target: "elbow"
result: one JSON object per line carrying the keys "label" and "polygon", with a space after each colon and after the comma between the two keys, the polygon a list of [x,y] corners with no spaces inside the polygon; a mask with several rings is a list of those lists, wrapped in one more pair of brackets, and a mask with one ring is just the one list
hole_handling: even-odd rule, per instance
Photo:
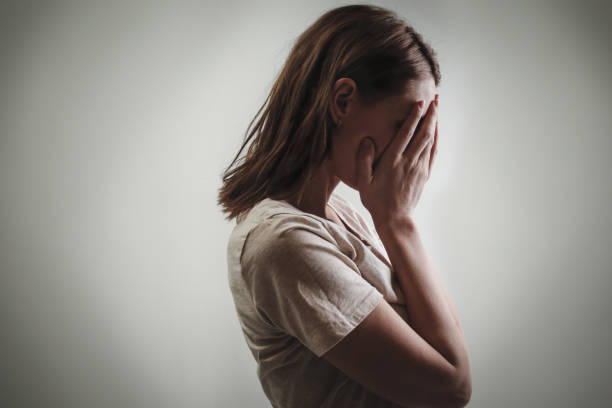
{"label": "elbow", "polygon": [[453,389],[452,398],[454,402],[453,407],[461,408],[466,406],[470,401],[472,392],[471,377],[469,370],[463,374],[459,376],[455,382]]}
{"label": "elbow", "polygon": [[460,389],[455,392],[455,396],[454,398],[456,402],[454,406],[454,407],[458,408],[462,408],[466,406],[470,402],[471,396],[471,384]]}
{"label": "elbow", "polygon": [[[439,408],[463,408],[469,404],[471,397],[471,386],[467,384],[460,387],[454,388],[451,390],[447,390],[443,393],[431,395],[431,393],[427,402],[427,406]],[[409,406],[413,408],[413,405]]]}
{"label": "elbow", "polygon": [[400,406],[408,408],[423,407],[423,406],[439,408],[462,408],[468,405],[471,399],[472,390],[469,372],[461,376],[457,372],[453,377],[449,377],[443,388],[433,391],[428,391],[424,394],[419,395],[419,399],[415,398],[416,393],[412,393],[410,401]]}

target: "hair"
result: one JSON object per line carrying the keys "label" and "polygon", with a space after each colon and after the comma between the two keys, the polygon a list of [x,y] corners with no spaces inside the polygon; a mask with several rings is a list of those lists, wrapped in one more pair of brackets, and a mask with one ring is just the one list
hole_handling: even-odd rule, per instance
{"label": "hair", "polygon": [[[367,106],[390,96],[399,94],[409,80],[432,77],[437,88],[441,76],[435,52],[413,28],[388,9],[370,5],[348,5],[329,10],[321,16],[297,38],[281,71],[278,75],[267,98],[248,126],[242,146],[222,176],[223,183],[217,198],[228,220],[238,217],[264,198],[285,199],[296,194],[300,201],[307,182],[331,150],[332,134],[335,125],[329,107],[333,85],[339,78],[346,77],[354,80],[359,95]],[[245,156],[238,158],[250,139],[253,139]]]}

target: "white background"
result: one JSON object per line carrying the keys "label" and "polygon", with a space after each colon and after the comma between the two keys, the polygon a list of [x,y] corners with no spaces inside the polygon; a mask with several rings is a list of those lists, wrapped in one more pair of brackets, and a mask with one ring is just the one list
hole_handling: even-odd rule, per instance
{"label": "white background", "polygon": [[[242,335],[227,282],[226,243],[233,224],[226,221],[215,201],[222,173],[239,148],[247,125],[265,98],[296,37],[323,12],[345,2],[50,2],[4,1],[0,7],[0,406],[14,407],[269,407],[256,376],[256,365]],[[391,8],[413,25],[436,50],[441,65],[439,155],[417,211],[417,221],[429,254],[462,319],[471,358],[473,385],[471,407],[610,407],[612,259],[612,100],[611,9],[607,2],[521,2],[391,1],[374,3]],[[340,192],[363,211],[356,193],[343,185]]]}

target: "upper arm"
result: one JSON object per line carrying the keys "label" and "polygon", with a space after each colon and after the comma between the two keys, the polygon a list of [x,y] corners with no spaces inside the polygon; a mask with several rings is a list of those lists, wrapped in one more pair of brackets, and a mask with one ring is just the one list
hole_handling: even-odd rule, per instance
{"label": "upper arm", "polygon": [[359,270],[349,255],[342,252],[321,227],[317,224],[310,225],[303,221],[298,225],[285,218],[278,225],[272,222],[262,224],[248,239],[243,250],[243,265],[241,271],[255,309],[263,321],[296,338],[319,358],[349,333],[369,315],[383,297],[377,289],[360,275]]}
{"label": "upper arm", "polygon": [[426,406],[445,407],[462,407],[467,403],[459,390],[455,367],[448,362],[400,317],[383,298],[376,308],[356,327],[338,343],[323,355],[325,359],[366,388],[396,403],[406,407]]}
{"label": "upper arm", "polygon": [[365,387],[387,399],[404,406],[422,405],[452,407],[460,406],[456,369],[411,328],[391,307],[376,288],[362,277],[357,266],[350,257],[342,252],[320,226],[307,224],[303,219],[297,227],[286,219],[278,223],[264,223],[250,235],[243,250],[243,267],[241,271],[255,307],[265,321],[296,338],[317,356],[325,358],[332,364]]}

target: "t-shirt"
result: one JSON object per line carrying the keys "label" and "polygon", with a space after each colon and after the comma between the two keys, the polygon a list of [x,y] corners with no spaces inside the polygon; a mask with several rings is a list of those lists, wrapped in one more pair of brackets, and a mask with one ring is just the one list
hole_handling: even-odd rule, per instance
{"label": "t-shirt", "polygon": [[362,408],[394,407],[398,406],[363,387],[329,362],[322,356],[361,323],[384,298],[403,319],[407,321],[404,296],[383,245],[376,232],[347,200],[334,191],[327,202],[348,229],[324,218],[302,211],[285,201],[266,198],[238,217],[227,246],[228,279],[243,335],[257,365],[257,375],[266,396],[274,407],[284,408],[343,407]]}

